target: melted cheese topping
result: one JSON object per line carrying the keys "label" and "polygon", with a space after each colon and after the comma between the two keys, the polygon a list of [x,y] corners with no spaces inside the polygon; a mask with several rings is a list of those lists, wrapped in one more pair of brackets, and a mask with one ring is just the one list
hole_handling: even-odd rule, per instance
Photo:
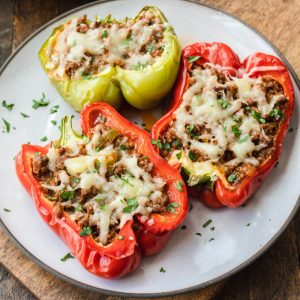
{"label": "melted cheese topping", "polygon": [[[163,38],[164,24],[150,12],[145,12],[143,16],[137,20],[128,19],[122,23],[111,23],[103,21],[96,28],[88,27],[87,31],[81,32],[77,30],[80,25],[80,18],[74,18],[65,24],[63,30],[57,33],[58,37],[53,49],[49,56],[50,62],[45,66],[55,76],[62,78],[66,77],[66,69],[69,64],[77,65],[72,76],[73,79],[79,79],[84,75],[99,73],[109,66],[119,65],[126,69],[134,70],[140,70],[149,65],[154,64],[158,56],[152,54],[162,49],[164,42]],[[91,65],[94,65],[94,70],[91,70]]]}
{"label": "melted cheese topping", "polygon": [[[214,179],[219,172],[216,166],[228,149],[234,154],[234,158],[225,164],[236,166],[241,163],[249,163],[255,166],[259,165],[259,161],[253,156],[253,152],[267,147],[268,138],[260,124],[259,118],[267,117],[270,113],[279,99],[282,99],[283,94],[278,94],[273,96],[267,101],[265,93],[262,88],[262,78],[255,79],[247,77],[239,78],[232,78],[224,83],[219,83],[216,74],[209,68],[197,68],[192,70],[190,86],[183,95],[183,101],[181,105],[175,112],[176,120],[174,126],[176,136],[182,140],[183,150],[174,151],[169,159],[170,163],[180,162],[190,173],[190,175],[201,177],[208,173]],[[193,162],[189,156],[189,150],[196,150],[204,156],[204,162]],[[225,94],[224,89],[230,89],[231,85],[238,89],[237,100]],[[254,105],[259,117],[255,117],[248,106],[250,112],[246,113],[244,107],[251,102]],[[192,127],[197,125],[204,129],[202,133],[195,136],[191,137]],[[262,137],[258,143],[254,143],[252,137],[255,135]],[[221,97],[217,94],[217,89],[223,93]]]}
{"label": "melted cheese topping", "polygon": [[[146,220],[153,209],[147,205],[147,202],[155,200],[163,195],[162,191],[166,181],[159,177],[153,177],[150,173],[139,167],[137,155],[114,147],[113,145],[109,145],[98,151],[94,150],[94,145],[99,141],[100,135],[96,128],[95,133],[91,141],[85,145],[86,155],[81,155],[74,157],[67,158],[64,162],[66,170],[59,171],[59,176],[60,184],[56,186],[47,184],[42,184],[43,187],[54,191],[75,191],[78,189],[89,190],[94,186],[97,190],[97,195],[87,201],[84,205],[93,208],[93,213],[90,217],[89,223],[96,226],[100,229],[99,242],[104,245],[107,243],[110,226],[115,224],[120,230],[128,220],[132,220],[134,215],[139,214]],[[49,149],[47,156],[49,160],[48,165],[49,169],[54,170],[58,155],[57,150],[53,147]],[[113,174],[107,177],[107,172],[119,166],[125,167],[126,171],[120,175]],[[76,220],[85,214],[80,211],[76,210],[69,215],[74,220]],[[61,203],[71,205],[76,209],[80,204],[76,202],[69,201]],[[70,176],[77,178],[77,184],[75,187],[71,183]],[[126,141],[125,136],[122,140]]]}

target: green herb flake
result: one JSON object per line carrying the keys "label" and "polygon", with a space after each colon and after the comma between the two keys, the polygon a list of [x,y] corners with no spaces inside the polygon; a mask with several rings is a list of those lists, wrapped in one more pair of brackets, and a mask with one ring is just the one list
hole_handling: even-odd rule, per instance
{"label": "green herb flake", "polygon": [[143,64],[139,62],[138,61],[137,65],[134,66],[134,70],[139,71],[140,71],[144,70],[147,66],[147,64]]}
{"label": "green herb flake", "polygon": [[129,48],[130,43],[132,40],[130,37],[124,40],[124,46],[125,48]]}
{"label": "green herb flake", "polygon": [[196,231],[195,235],[200,236],[201,236],[201,233],[197,232]]}
{"label": "green herb flake", "polygon": [[177,153],[176,156],[178,160],[180,160],[182,156],[182,151],[181,151]]}
{"label": "green herb flake", "polygon": [[79,203],[77,207],[76,206],[76,211],[83,212],[83,208],[82,204]]}
{"label": "green herb flake", "polygon": [[210,218],[209,220],[205,222],[202,226],[204,228],[205,228],[211,224],[212,222],[212,221]]}
{"label": "green herb flake", "polygon": [[74,258],[74,256],[72,256],[70,252],[68,253],[60,259],[63,263],[64,262],[71,258]]}
{"label": "green herb flake", "polygon": [[178,181],[176,184],[176,189],[177,189],[181,192],[183,192],[183,188],[182,188],[184,184],[183,182]]}
{"label": "green herb flake", "polygon": [[80,232],[79,235],[83,237],[87,236],[92,234],[92,229],[88,226],[84,226]]}
{"label": "green herb flake", "polygon": [[188,62],[191,63],[192,63],[198,60],[201,56],[191,56],[188,58]]}
{"label": "green herb flake", "polygon": [[3,132],[9,133],[11,128],[11,127],[10,123],[3,118],[2,118],[4,125],[3,130],[4,128]]}
{"label": "green herb flake", "polygon": [[237,174],[234,172],[230,174],[227,179],[229,181],[227,182],[233,183],[237,178]]}
{"label": "green herb flake", "polygon": [[119,235],[118,238],[119,240],[123,240],[124,238],[124,236],[123,235]]}
{"label": "green herb flake", "polygon": [[55,125],[53,126],[57,125],[57,121],[55,120],[51,120],[51,124]]}
{"label": "green herb flake", "polygon": [[51,107],[50,112],[50,114],[53,114],[58,112],[59,105],[54,105],[56,106]]}
{"label": "green herb flake", "polygon": [[105,29],[102,34],[102,38],[107,38],[108,36],[108,31]]}
{"label": "green herb flake", "polygon": [[238,126],[236,125],[232,125],[232,131],[236,137],[240,137],[241,133],[241,132]]}
{"label": "green herb flake", "polygon": [[123,212],[130,213],[131,213],[138,207],[138,203],[136,199],[137,198],[133,198],[131,199],[127,199],[125,200],[127,205],[128,206],[124,207]]}
{"label": "green herb flake", "polygon": [[280,110],[275,108],[276,109],[272,109],[270,113],[270,117],[272,117],[276,119],[277,120],[283,119],[282,118],[283,114]]}
{"label": "green herb flake", "polygon": [[219,106],[223,109],[227,109],[230,105],[230,104],[227,100],[223,99],[218,99],[217,101]]}
{"label": "green herb flake", "polygon": [[44,142],[48,140],[47,136],[43,136],[40,140],[40,141]]}
{"label": "green herb flake", "polygon": [[82,77],[84,80],[90,80],[92,77],[92,75],[87,74],[83,74]]}
{"label": "green herb flake", "polygon": [[211,227],[210,230],[213,231],[215,230],[215,227]]}
{"label": "green herb flake", "polygon": [[2,107],[3,107],[10,111],[13,109],[14,105],[15,104],[11,103],[10,104],[5,101],[7,100],[3,100],[2,103]]}
{"label": "green herb flake", "polygon": [[34,155],[36,157],[41,155],[41,152],[35,152]]}
{"label": "green herb flake", "polygon": [[249,135],[247,134],[245,135],[241,138],[239,139],[239,143],[243,143],[247,141],[249,139]]}
{"label": "green herb flake", "polygon": [[179,207],[179,204],[177,202],[173,202],[171,203],[166,207],[167,211],[169,211],[173,213],[173,214],[177,214],[177,211],[174,209]]}
{"label": "green herb flake", "polygon": [[60,198],[63,200],[66,200],[73,199],[75,195],[75,191],[64,191],[60,194]]}
{"label": "green herb flake", "polygon": [[6,212],[11,212],[11,210],[6,208],[2,209]]}
{"label": "green herb flake", "polygon": [[124,151],[129,149],[123,144],[121,144],[120,147],[120,149]]}
{"label": "green herb flake", "polygon": [[196,161],[196,155],[191,151],[189,151],[188,156],[191,160],[191,161],[195,162],[193,161]]}
{"label": "green herb flake", "polygon": [[164,143],[162,141],[158,140],[152,139],[152,144],[157,146],[159,149],[164,150],[162,149],[169,150],[171,146],[170,145],[168,142]]}
{"label": "green herb flake", "polygon": [[48,106],[50,102],[47,100],[46,99],[45,93],[42,93],[42,95],[41,99],[38,100],[34,99],[32,100],[33,102],[32,108],[34,109],[38,109],[40,107]]}
{"label": "green herb flake", "polygon": [[177,139],[173,141],[172,144],[176,149],[180,144],[179,139],[178,141]]}
{"label": "green herb flake", "polygon": [[146,46],[146,50],[148,53],[152,53],[154,49],[155,46],[153,44],[149,44]]}
{"label": "green herb flake", "polygon": [[20,115],[24,118],[29,118],[30,116],[22,112],[20,112]]}
{"label": "green herb flake", "polygon": [[216,239],[212,238],[207,242],[210,242]]}
{"label": "green herb flake", "polygon": [[118,176],[120,180],[121,180],[125,183],[133,187],[133,184],[130,183],[128,179],[124,178],[125,177]]}
{"label": "green herb flake", "polygon": [[250,222],[246,225],[248,227],[252,224]]}
{"label": "green herb flake", "polygon": [[161,273],[165,273],[167,271],[162,267],[161,266],[160,271]]}
{"label": "green herb flake", "polygon": [[265,124],[266,122],[267,121],[263,118],[262,118],[260,113],[254,110],[253,112],[252,110],[252,117],[255,119],[259,122]]}

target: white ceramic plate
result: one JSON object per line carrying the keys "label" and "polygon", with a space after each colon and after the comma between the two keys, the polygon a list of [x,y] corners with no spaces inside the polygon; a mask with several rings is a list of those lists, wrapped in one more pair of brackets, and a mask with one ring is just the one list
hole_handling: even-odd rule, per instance
{"label": "white ceramic plate", "polygon": [[[61,116],[74,113],[62,100],[42,70],[37,57],[37,52],[43,42],[50,34],[53,28],[73,15],[80,15],[86,13],[91,17],[97,14],[103,17],[109,13],[118,18],[135,15],[144,5],[156,5],[160,7],[173,26],[183,46],[198,41],[219,41],[227,43],[243,58],[256,50],[280,56],[278,51],[258,33],[241,22],[226,14],[208,7],[185,1],[172,0],[156,1],[131,1],[96,2],[74,10],[54,20],[32,35],[7,61],[0,72],[0,98],[15,103],[14,109],[10,112],[0,107],[0,115],[16,127],[9,134],[0,133],[1,148],[0,153],[0,188],[1,192],[0,213],[3,226],[10,235],[29,256],[49,271],[66,280],[80,286],[106,293],[139,296],[160,296],[180,293],[194,290],[227,277],[251,262],[267,249],[285,228],[295,213],[299,202],[300,187],[298,174],[300,173],[300,137],[298,129],[287,134],[278,167],[274,169],[262,186],[248,202],[245,208],[215,210],[210,209],[195,201],[191,201],[194,207],[184,222],[186,230],[178,229],[164,251],[158,255],[143,259],[141,267],[133,274],[120,280],[108,280],[97,277],[87,272],[76,260],[60,261],[61,257],[69,251],[62,241],[54,234],[40,218],[31,199],[25,192],[16,178],[13,159],[22,143],[44,144],[39,139],[46,135],[50,140],[59,136],[58,127],[51,124],[51,119],[60,120]],[[31,108],[33,100],[41,97],[43,91],[50,100],[50,106],[35,110]],[[297,128],[299,123],[299,109],[296,105],[290,127]],[[60,104],[59,113],[49,114],[49,107]],[[296,103],[300,100],[299,90],[295,83]],[[201,227],[209,218],[213,222],[206,228]],[[31,118],[23,118],[19,112],[27,113]],[[160,272],[161,267],[165,269],[165,273]],[[7,213],[4,208],[12,211]],[[201,236],[194,234],[200,232]]]}

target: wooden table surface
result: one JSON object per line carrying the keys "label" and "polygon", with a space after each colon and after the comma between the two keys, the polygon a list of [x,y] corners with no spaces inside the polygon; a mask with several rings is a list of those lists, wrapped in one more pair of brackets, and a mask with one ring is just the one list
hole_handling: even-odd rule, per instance
{"label": "wooden table surface", "polygon": [[[296,299],[300,299],[300,210],[294,219],[279,239],[266,253],[250,266],[232,277],[229,280],[216,297],[217,300],[234,299]],[[256,1],[240,0],[233,1],[221,0],[208,0],[202,2],[224,10],[244,20],[268,37],[280,50],[286,57],[295,70],[299,78],[300,71],[300,0],[260,0]],[[56,0],[50,1],[34,0],[0,0],[0,66],[14,49],[25,38],[36,29],[54,17],[70,9],[88,2],[81,0]],[[33,295],[5,270],[0,265],[0,299],[36,299]]]}

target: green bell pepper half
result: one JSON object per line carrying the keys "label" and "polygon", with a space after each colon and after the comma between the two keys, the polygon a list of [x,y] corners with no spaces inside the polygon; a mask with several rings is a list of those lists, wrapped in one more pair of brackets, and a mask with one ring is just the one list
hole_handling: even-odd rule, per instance
{"label": "green bell pepper half", "polygon": [[[146,11],[150,11],[160,19],[165,25],[164,35],[165,45],[163,53],[156,61],[153,65],[149,65],[140,70],[127,70],[117,66],[115,67],[111,66],[106,68],[98,74],[90,75],[85,78],[77,80],[53,78],[47,65],[51,51],[55,44],[60,32],[64,30],[64,25],[55,28],[51,35],[43,45],[38,54],[42,66],[48,75],[52,83],[65,101],[77,111],[81,111],[86,104],[104,101],[110,104],[116,108],[120,108],[124,98],[129,103],[133,106],[140,109],[148,109],[157,105],[170,91],[176,79],[179,66],[181,49],[177,38],[173,29],[162,12],[157,7],[149,6],[145,6],[133,20],[137,20],[142,12]],[[108,17],[113,22],[119,22]]]}

